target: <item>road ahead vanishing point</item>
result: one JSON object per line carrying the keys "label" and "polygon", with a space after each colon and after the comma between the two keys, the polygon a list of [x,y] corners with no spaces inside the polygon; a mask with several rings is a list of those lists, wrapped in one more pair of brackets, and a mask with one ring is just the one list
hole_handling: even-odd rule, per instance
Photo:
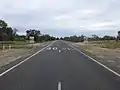
{"label": "road ahead vanishing point", "polygon": [[87,57],[70,46],[69,45],[69,44],[62,41],[57,41],[42,50],[41,51],[24,62],[23,62],[12,68],[2,73],[0,77],[0,90],[120,90],[120,77],[111,72],[98,64]]}

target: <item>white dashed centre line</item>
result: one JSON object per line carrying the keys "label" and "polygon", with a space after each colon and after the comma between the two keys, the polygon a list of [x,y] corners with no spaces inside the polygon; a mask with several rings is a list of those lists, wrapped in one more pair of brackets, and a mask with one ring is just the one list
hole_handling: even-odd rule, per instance
{"label": "white dashed centre line", "polygon": [[61,86],[61,82],[58,82],[58,90],[61,90],[62,84]]}

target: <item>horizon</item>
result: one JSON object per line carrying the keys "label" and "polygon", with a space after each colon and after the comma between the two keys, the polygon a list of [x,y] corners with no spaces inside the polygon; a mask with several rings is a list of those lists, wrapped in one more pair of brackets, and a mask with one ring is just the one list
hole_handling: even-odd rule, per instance
{"label": "horizon", "polygon": [[[70,31],[68,35],[68,33],[66,34],[67,33],[62,33],[62,35],[59,35],[60,33],[59,31],[58,35],[54,35],[55,34],[51,32],[51,30],[48,31],[50,32],[45,31],[47,32],[39,30],[41,31],[41,34],[48,34],[55,37],[60,37],[58,38],[63,37],[73,36],[74,35],[79,36],[83,35],[89,37],[93,35],[96,35],[100,37],[107,36],[107,35],[110,36],[115,36],[115,38],[118,34],[118,31],[120,30],[112,31],[108,31],[110,30],[102,32],[100,31],[94,31],[88,32],[87,30],[86,32],[82,31],[84,32],[80,31],[79,33],[75,33],[71,32],[70,34]],[[21,32],[18,31],[17,34],[20,35],[26,35],[26,32],[25,31],[21,33]]]}

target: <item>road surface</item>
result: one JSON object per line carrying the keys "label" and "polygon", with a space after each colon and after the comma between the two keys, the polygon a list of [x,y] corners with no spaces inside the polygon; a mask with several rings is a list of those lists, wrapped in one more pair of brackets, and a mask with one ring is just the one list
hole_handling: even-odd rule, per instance
{"label": "road surface", "polygon": [[1,76],[0,77],[0,90],[120,90],[120,78],[114,74],[103,67],[99,65],[73,48],[71,47],[66,43],[62,41],[56,41],[56,42],[49,46],[39,53],[20,65],[8,72]]}

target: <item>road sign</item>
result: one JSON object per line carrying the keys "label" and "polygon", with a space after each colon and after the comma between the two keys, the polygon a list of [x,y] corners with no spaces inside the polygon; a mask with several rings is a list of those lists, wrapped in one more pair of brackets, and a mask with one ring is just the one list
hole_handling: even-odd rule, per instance
{"label": "road sign", "polygon": [[34,43],[35,41],[34,42],[34,37],[30,37],[30,43]]}

